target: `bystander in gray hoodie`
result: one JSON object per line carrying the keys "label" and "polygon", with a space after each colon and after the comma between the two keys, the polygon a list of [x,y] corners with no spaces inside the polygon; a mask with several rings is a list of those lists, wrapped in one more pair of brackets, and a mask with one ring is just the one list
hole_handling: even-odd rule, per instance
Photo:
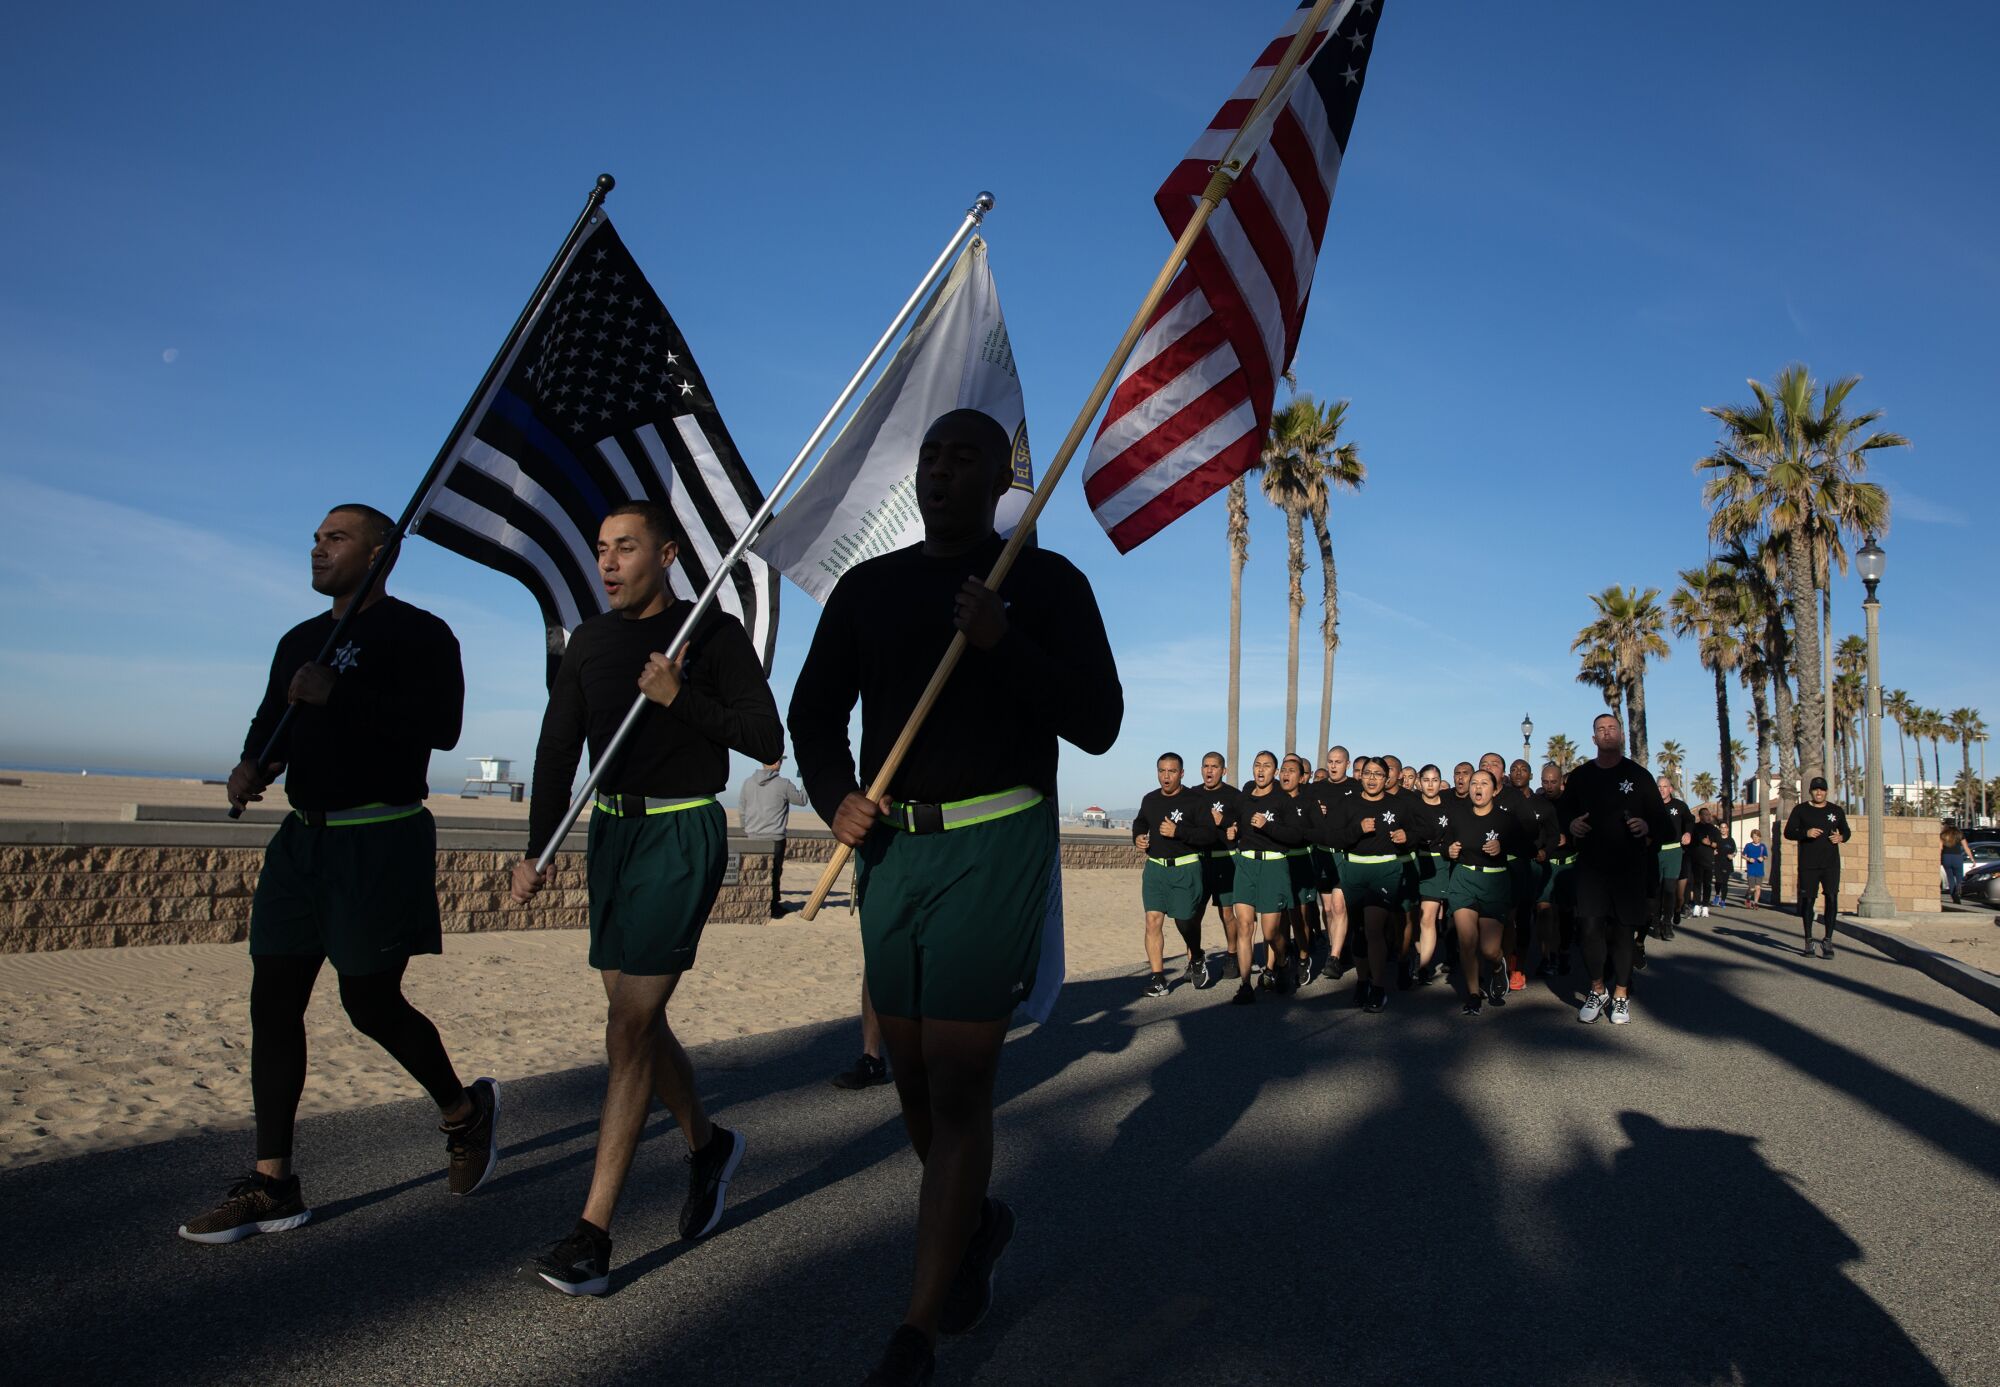
{"label": "bystander in gray hoodie", "polygon": [[739,791],[739,809],[742,831],[747,837],[786,838],[789,806],[808,804],[805,791],[778,773],[782,760],[765,766],[753,773]]}

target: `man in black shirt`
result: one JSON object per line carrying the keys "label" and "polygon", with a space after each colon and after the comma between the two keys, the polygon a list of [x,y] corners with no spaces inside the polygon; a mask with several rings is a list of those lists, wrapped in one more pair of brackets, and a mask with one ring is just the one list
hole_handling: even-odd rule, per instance
{"label": "man in black shirt", "polygon": [[1164,970],[1164,922],[1172,917],[1188,951],[1188,979],[1197,989],[1208,985],[1208,971],[1200,940],[1205,851],[1221,840],[1224,832],[1205,803],[1181,786],[1185,763],[1179,754],[1169,752],[1156,761],[1158,788],[1144,794],[1133,827],[1134,842],[1146,859],[1142,874],[1142,905],[1150,975],[1146,995],[1163,997],[1170,991]]}
{"label": "man in black shirt", "polygon": [[1687,883],[1685,850],[1690,846],[1694,821],[1692,810],[1679,796],[1672,780],[1663,774],[1656,782],[1668,820],[1668,834],[1659,844],[1659,888],[1654,924],[1656,935],[1664,941],[1671,941],[1682,918],[1687,894]]}
{"label": "man in black shirt", "polygon": [[[1634,944],[1647,925],[1649,886],[1657,883],[1657,847],[1669,829],[1662,802],[1647,771],[1625,756],[1624,728],[1615,714],[1603,713],[1593,722],[1592,738],[1598,755],[1569,773],[1559,804],[1559,815],[1577,852],[1575,902],[1584,927],[1584,949],[1591,980],[1578,1020],[1588,1023],[1608,1011],[1614,1026],[1630,1021],[1629,996]],[[1607,994],[1607,952],[1611,968]]]}
{"label": "man in black shirt", "polygon": [[[1833,956],[1832,937],[1838,902],[1840,871],[1840,845],[1850,837],[1848,822],[1841,807],[1828,801],[1828,782],[1815,776],[1808,788],[1809,801],[1795,806],[1783,829],[1785,839],[1798,843],[1798,901],[1805,935],[1804,954],[1829,959]],[[1824,891],[1823,942],[1813,940],[1813,918],[1818,896]]]}
{"label": "man in black shirt", "polygon": [[[393,521],[370,506],[341,505],[329,513],[313,537],[312,586],[333,601],[330,610],[294,628],[279,641],[264,694],[226,793],[237,808],[258,800],[282,771],[291,809],[269,844],[251,907],[251,1080],[256,1126],[256,1165],[217,1208],[179,1227],[182,1238],[218,1244],[301,1226],[311,1217],[290,1164],[294,1121],[306,1074],[305,1012],[322,963],[332,961],[348,1018],[422,1084],[440,1108],[447,1140],[449,1189],[469,1195],[485,1182],[497,1159],[497,1084],[487,1077],[463,1087],[434,1027],[402,994],[401,981],[412,954],[441,952],[440,916],[435,886],[435,825],[424,805],[429,754],[457,744],[464,686],[457,642],[441,619],[387,595],[379,577],[326,664],[315,662],[340,617],[356,599],[375,556],[395,539]],[[257,760],[290,704],[292,715],[268,765]]]}
{"label": "man in black shirt", "polygon": [[[1122,690],[1094,595],[1080,571],[1047,548],[1023,548],[997,594],[982,582],[1004,548],[994,529],[995,508],[1013,478],[1008,432],[984,412],[958,409],[931,423],[915,461],[915,494],[926,532],[922,543],[856,564],[840,578],[827,602],[795,686],[787,720],[808,795],[839,841],[857,851],[856,886],[868,987],[881,1021],[908,1136],[923,1165],[914,1282],[906,1314],[869,1383],[889,1387],[930,1381],[935,1335],[973,1329],[990,1307],[993,1269],[1015,1226],[1011,1209],[987,1195],[993,1155],[992,1096],[1001,1047],[1017,1004],[1046,1020],[1060,956],[1044,957],[1044,932],[1059,888],[1055,799],[1059,738],[1095,755],[1111,747],[1123,717]],[[967,647],[879,802],[865,795],[957,632]],[[849,719],[858,698],[862,709],[859,765],[849,744]]]}
{"label": "man in black shirt", "polygon": [[1203,868],[1204,909],[1208,901],[1214,901],[1226,942],[1225,976],[1239,976],[1234,886],[1236,822],[1239,791],[1227,781],[1227,768],[1221,753],[1212,751],[1204,755],[1201,764],[1200,804],[1221,837],[1206,850]]}
{"label": "man in black shirt", "polygon": [[[533,1264],[539,1280],[568,1295],[602,1295],[609,1289],[610,1224],[654,1096],[673,1113],[690,1153],[690,1188],[680,1213],[680,1233],[691,1241],[714,1230],[745,1145],[743,1136],[712,1122],[702,1105],[689,1059],[672,1032],[665,1011],[682,975],[693,966],[701,933],[724,876],[727,838],[725,815],[713,796],[727,785],[731,748],[763,765],[782,752],[782,727],[758,657],[739,621],[711,607],[680,651],[664,653],[691,608],[668,587],[668,572],[678,553],[669,512],[654,502],[619,505],[601,522],[597,544],[598,570],[611,610],[583,621],[572,635],[555,678],[536,751],[528,851],[539,851],[556,832],[586,741],[596,765],[639,692],[650,700],[599,782],[588,829],[589,965],[600,973],[607,997],[607,1084],[590,1189],[576,1227]],[[512,897],[523,904],[547,883],[530,856],[513,867]]]}

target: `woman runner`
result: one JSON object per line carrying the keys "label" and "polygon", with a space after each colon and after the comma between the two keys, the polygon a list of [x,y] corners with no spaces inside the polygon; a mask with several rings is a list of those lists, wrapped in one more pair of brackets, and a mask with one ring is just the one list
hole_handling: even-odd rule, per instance
{"label": "woman runner", "polygon": [[1507,969],[1501,950],[1503,925],[1511,910],[1512,888],[1507,857],[1534,853],[1534,841],[1518,817],[1494,804],[1500,786],[1492,772],[1480,770],[1471,777],[1467,801],[1450,803],[1450,838],[1446,852],[1454,864],[1447,901],[1458,938],[1463,1014],[1476,1017],[1484,1009],[1479,984],[1482,961],[1485,966],[1484,1001],[1504,1006],[1508,989]]}
{"label": "woman runner", "polygon": [[1400,946],[1407,875],[1413,860],[1408,812],[1397,813],[1400,798],[1386,793],[1389,770],[1383,759],[1370,757],[1360,763],[1361,794],[1349,803],[1344,840],[1347,867],[1342,876],[1350,909],[1362,908],[1368,976],[1357,996],[1366,1011],[1380,1012],[1389,994],[1384,982]]}
{"label": "woman runner", "polygon": [[1419,801],[1410,832],[1416,860],[1418,926],[1416,983],[1422,987],[1436,980],[1439,921],[1444,909],[1453,864],[1445,854],[1450,835],[1449,808],[1443,796],[1444,787],[1441,769],[1435,765],[1424,765],[1418,777]]}
{"label": "woman runner", "polygon": [[1276,782],[1278,759],[1270,751],[1260,751],[1253,761],[1253,779],[1245,784],[1237,808],[1237,858],[1235,877],[1236,949],[1241,982],[1231,1004],[1253,1004],[1252,973],[1255,941],[1260,928],[1267,942],[1267,985],[1278,985],[1271,975],[1285,955],[1282,947],[1285,916],[1293,901],[1289,852],[1304,836],[1296,802],[1282,792]]}

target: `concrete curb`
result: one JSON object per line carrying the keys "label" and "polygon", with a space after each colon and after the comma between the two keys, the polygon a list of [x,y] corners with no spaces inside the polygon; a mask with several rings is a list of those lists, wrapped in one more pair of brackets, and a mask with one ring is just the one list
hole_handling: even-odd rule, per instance
{"label": "concrete curb", "polygon": [[1838,931],[1900,962],[1918,969],[1942,984],[2000,1015],[2000,978],[1965,964],[1949,956],[1929,949],[1889,932],[1847,918],[1838,918],[1835,923]]}

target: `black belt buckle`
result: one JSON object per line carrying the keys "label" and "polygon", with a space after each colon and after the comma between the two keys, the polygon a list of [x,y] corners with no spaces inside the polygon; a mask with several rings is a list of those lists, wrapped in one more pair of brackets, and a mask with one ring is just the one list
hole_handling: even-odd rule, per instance
{"label": "black belt buckle", "polygon": [[945,830],[945,825],[942,806],[934,803],[911,803],[907,805],[908,817],[906,824],[909,832],[920,835],[938,833]]}
{"label": "black belt buckle", "polygon": [[325,811],[314,809],[302,809],[298,811],[303,819],[311,828],[326,828],[327,820]]}

